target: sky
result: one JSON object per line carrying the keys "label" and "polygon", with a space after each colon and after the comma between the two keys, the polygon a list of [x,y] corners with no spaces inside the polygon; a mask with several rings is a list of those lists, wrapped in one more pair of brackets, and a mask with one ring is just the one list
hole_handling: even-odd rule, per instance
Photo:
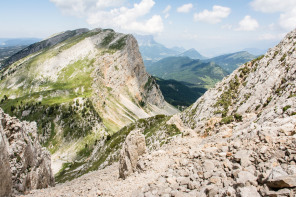
{"label": "sky", "polygon": [[187,49],[194,48],[204,55],[209,56],[238,51],[249,48],[267,49],[277,44],[284,36],[288,32],[296,28],[296,0],[182,0],[69,0],[0,0],[0,38],[22,38],[29,37],[46,38],[53,34],[67,30],[82,28],[111,28],[119,32],[128,33],[135,33],[145,35],[153,35],[156,41],[168,47],[180,46]]}

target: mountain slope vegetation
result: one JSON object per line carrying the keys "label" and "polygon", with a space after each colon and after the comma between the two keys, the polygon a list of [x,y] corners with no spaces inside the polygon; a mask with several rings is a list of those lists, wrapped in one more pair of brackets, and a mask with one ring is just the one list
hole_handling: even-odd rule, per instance
{"label": "mountain slope vegetation", "polygon": [[175,80],[166,80],[158,78],[156,78],[156,81],[160,88],[165,100],[172,105],[177,107],[180,109],[184,109],[182,108],[187,107],[194,103],[196,100],[206,92],[206,88],[196,88],[189,86],[191,85],[186,85],[183,83],[179,82]]}
{"label": "mountain slope vegetation", "polygon": [[213,87],[215,83],[223,79],[228,73],[216,64],[214,63],[206,63],[200,60],[194,60],[188,57],[168,57],[154,63],[146,68],[149,73],[154,76],[164,79],[172,79],[181,82],[192,84],[196,87],[204,88],[208,88]]}
{"label": "mountain slope vegetation", "polygon": [[256,56],[249,53],[245,51],[241,51],[241,52],[232,53],[219,56],[209,59],[208,59],[204,61],[214,62],[228,72],[231,73],[236,69],[243,64],[256,58]]}

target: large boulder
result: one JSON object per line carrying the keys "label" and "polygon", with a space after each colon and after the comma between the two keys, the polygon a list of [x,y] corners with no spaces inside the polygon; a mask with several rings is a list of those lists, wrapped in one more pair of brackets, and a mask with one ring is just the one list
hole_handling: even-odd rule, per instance
{"label": "large boulder", "polygon": [[1,180],[0,187],[0,196],[8,196],[14,193],[23,193],[32,189],[36,189],[45,188],[50,186],[54,186],[54,178],[51,169],[51,161],[50,154],[44,147],[43,149],[38,140],[37,127],[35,122],[22,122],[16,118],[5,114],[0,108],[0,152],[1,150],[0,161],[1,166],[0,169]]}
{"label": "large boulder", "polygon": [[146,151],[146,149],[145,136],[139,131],[141,130],[135,130],[130,133],[127,137],[124,143],[120,154],[119,167],[119,177],[125,179],[127,176],[136,171],[138,162],[139,156],[143,155]]}

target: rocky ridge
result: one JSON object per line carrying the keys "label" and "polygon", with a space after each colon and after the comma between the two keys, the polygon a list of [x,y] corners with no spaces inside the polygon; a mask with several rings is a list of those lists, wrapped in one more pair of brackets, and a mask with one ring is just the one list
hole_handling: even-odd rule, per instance
{"label": "rocky ridge", "polygon": [[39,52],[48,47],[51,47],[72,37],[88,32],[88,29],[78,29],[76,30],[63,32],[59,34],[53,36],[45,40],[38,42],[27,47],[23,49],[15,54],[11,56],[5,60],[0,68],[3,69],[8,66],[21,59],[31,54]]}
{"label": "rocky ridge", "polygon": [[23,193],[32,189],[39,189],[51,186],[54,186],[54,178],[51,169],[51,161],[49,152],[39,144],[38,139],[36,123],[22,122],[17,119],[6,114],[0,108],[0,143],[1,157],[0,161],[1,165],[0,172],[1,176],[0,191],[0,196],[9,196],[12,194]]}

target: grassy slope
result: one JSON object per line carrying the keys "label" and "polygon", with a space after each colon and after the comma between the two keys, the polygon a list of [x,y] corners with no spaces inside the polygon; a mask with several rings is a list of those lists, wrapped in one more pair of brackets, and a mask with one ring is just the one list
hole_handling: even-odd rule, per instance
{"label": "grassy slope", "polygon": [[[39,54],[26,61],[19,67],[17,63],[1,71],[3,75],[6,69],[11,70],[11,76],[6,76],[0,82],[2,89],[0,93],[0,99],[3,98],[0,104],[4,111],[21,119],[31,121],[36,121],[39,133],[43,136],[47,136],[43,143],[53,154],[66,138],[78,138],[90,135],[93,126],[96,122],[100,122],[101,118],[94,108],[90,99],[92,92],[91,86],[92,82],[91,74],[94,68],[94,60],[85,58],[77,61],[61,70],[56,82],[46,81],[40,81],[36,80],[38,66],[44,61],[73,46],[87,37],[97,34],[99,32],[89,32],[87,33],[73,37],[59,44],[59,47],[45,49]],[[75,103],[76,98],[81,98],[81,103]],[[23,116],[23,111],[28,112],[28,115]],[[14,81],[14,87],[8,87]],[[62,127],[63,129],[62,134],[58,129]],[[4,98],[11,97],[8,99]]]}
{"label": "grassy slope", "polygon": [[239,52],[230,54],[223,55],[206,60],[204,61],[210,61],[214,62],[220,66],[228,72],[231,73],[237,68],[241,65],[256,58],[257,57],[245,51],[241,51],[243,52]]}

